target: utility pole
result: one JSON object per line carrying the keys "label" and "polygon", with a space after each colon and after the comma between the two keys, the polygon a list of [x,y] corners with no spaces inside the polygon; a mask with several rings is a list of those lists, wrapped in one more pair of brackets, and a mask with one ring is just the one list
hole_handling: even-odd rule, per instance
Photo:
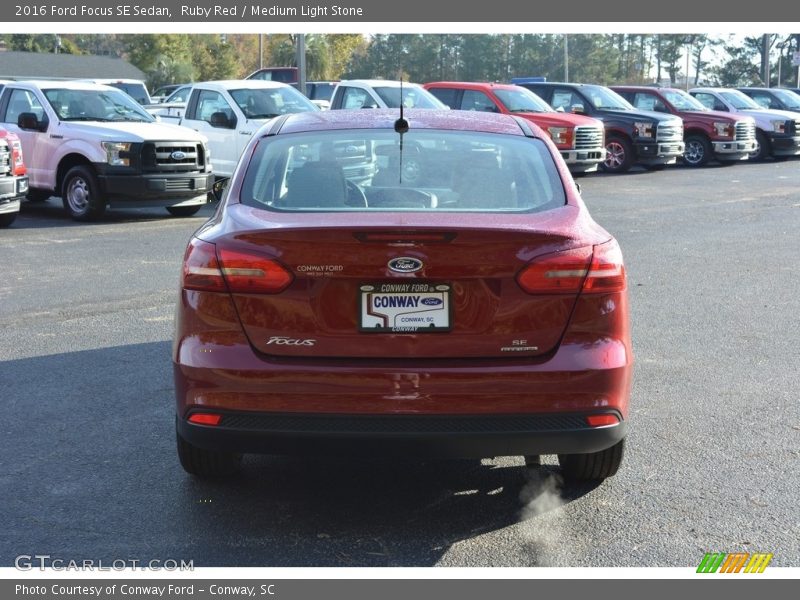
{"label": "utility pole", "polygon": [[296,41],[296,52],[297,54],[296,59],[298,70],[298,89],[302,94],[306,95],[306,55],[305,34],[298,34]]}
{"label": "utility pole", "polygon": [[564,33],[564,82],[567,83],[569,82],[569,53],[568,34]]}

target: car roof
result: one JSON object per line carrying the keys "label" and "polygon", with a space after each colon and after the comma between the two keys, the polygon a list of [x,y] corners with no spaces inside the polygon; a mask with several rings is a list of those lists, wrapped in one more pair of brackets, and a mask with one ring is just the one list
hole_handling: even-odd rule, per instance
{"label": "car roof", "polygon": [[293,87],[285,83],[269,80],[232,79],[228,80],[219,80],[196,82],[190,85],[197,86],[203,85],[216,86],[225,89],[254,89],[258,88],[269,89]]}
{"label": "car roof", "polygon": [[632,90],[641,91],[652,91],[656,92],[661,91],[684,91],[679,88],[662,86],[634,85],[610,85],[609,88],[613,90],[620,89]]}
{"label": "car roof", "polygon": [[[338,83],[341,85],[357,84],[372,87],[400,87],[401,83],[399,80],[364,79],[352,79],[348,80],[343,80]],[[404,81],[402,83],[403,87],[422,87],[420,84]]]}
{"label": "car roof", "polygon": [[[470,111],[460,111],[429,109],[406,109],[403,116],[409,121],[410,129],[435,129],[506,134],[511,135],[525,135],[521,126],[514,117],[507,115]],[[280,134],[319,131],[353,129],[393,129],[395,121],[400,117],[399,109],[371,109],[369,110],[342,110],[296,113],[289,116],[280,130]],[[543,135],[534,124],[526,124],[538,135]]]}
{"label": "car roof", "polygon": [[465,89],[478,89],[485,90],[489,89],[510,90],[518,89],[522,87],[516,84],[510,84],[490,82],[476,82],[454,81],[434,81],[426,84],[422,87],[433,86],[456,89],[460,88]]}
{"label": "car roof", "polygon": [[29,85],[43,90],[48,89],[62,89],[85,90],[108,90],[121,91],[117,88],[101,83],[96,83],[92,81],[84,80],[27,80],[12,82],[16,85]]}

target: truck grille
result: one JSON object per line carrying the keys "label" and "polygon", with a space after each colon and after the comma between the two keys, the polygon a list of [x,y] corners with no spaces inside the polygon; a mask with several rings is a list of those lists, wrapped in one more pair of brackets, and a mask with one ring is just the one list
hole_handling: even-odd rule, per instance
{"label": "truck grille", "polygon": [[11,154],[10,149],[7,143],[4,139],[0,139],[0,174],[4,175],[11,172]]}
{"label": "truck grille", "polygon": [[800,131],[800,120],[793,121],[788,121],[789,128],[786,133],[790,135],[797,135]]}
{"label": "truck grille", "polygon": [[603,146],[604,131],[602,127],[588,126],[578,126],[575,130],[575,150],[586,150],[601,149]]}
{"label": "truck grille", "polygon": [[205,166],[206,159],[203,145],[186,142],[149,142],[144,144],[142,150],[142,166],[144,171],[173,172],[188,172],[202,170]]}
{"label": "truck grille", "polygon": [[657,142],[674,142],[683,141],[683,127],[682,123],[673,123],[672,122],[665,124],[659,124],[657,132]]}
{"label": "truck grille", "polygon": [[736,133],[735,137],[736,141],[747,141],[755,139],[755,123],[751,120],[743,120],[736,123],[735,132]]}

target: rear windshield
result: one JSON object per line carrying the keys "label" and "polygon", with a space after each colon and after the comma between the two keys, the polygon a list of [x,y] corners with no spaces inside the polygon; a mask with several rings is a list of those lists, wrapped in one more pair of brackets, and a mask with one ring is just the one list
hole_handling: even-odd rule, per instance
{"label": "rear windshield", "polygon": [[261,140],[248,167],[240,200],[247,205],[270,210],[301,212],[380,211],[404,211],[534,212],[564,205],[566,201],[564,189],[553,159],[543,141],[520,136],[432,130],[411,131],[402,136],[390,130],[346,130],[274,136]]}

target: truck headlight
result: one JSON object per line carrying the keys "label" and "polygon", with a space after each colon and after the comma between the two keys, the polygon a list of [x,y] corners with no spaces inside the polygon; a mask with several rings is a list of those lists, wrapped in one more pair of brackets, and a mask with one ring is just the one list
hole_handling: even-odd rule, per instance
{"label": "truck headlight", "polygon": [[130,166],[130,151],[131,143],[119,142],[102,142],[101,144],[106,153],[106,159],[108,164],[112,166]]}
{"label": "truck headlight", "polygon": [[773,120],[771,122],[773,129],[774,133],[786,133],[788,130],[787,126],[787,122],[783,120]]}
{"label": "truck headlight", "polygon": [[547,130],[553,141],[557,146],[571,146],[570,128],[562,127],[548,127]]}
{"label": "truck headlight", "polygon": [[714,122],[713,124],[715,132],[717,136],[721,137],[734,138],[734,127],[732,123],[726,122]]}
{"label": "truck headlight", "polygon": [[655,138],[655,127],[654,123],[650,122],[634,122],[634,133],[637,137],[644,138]]}

